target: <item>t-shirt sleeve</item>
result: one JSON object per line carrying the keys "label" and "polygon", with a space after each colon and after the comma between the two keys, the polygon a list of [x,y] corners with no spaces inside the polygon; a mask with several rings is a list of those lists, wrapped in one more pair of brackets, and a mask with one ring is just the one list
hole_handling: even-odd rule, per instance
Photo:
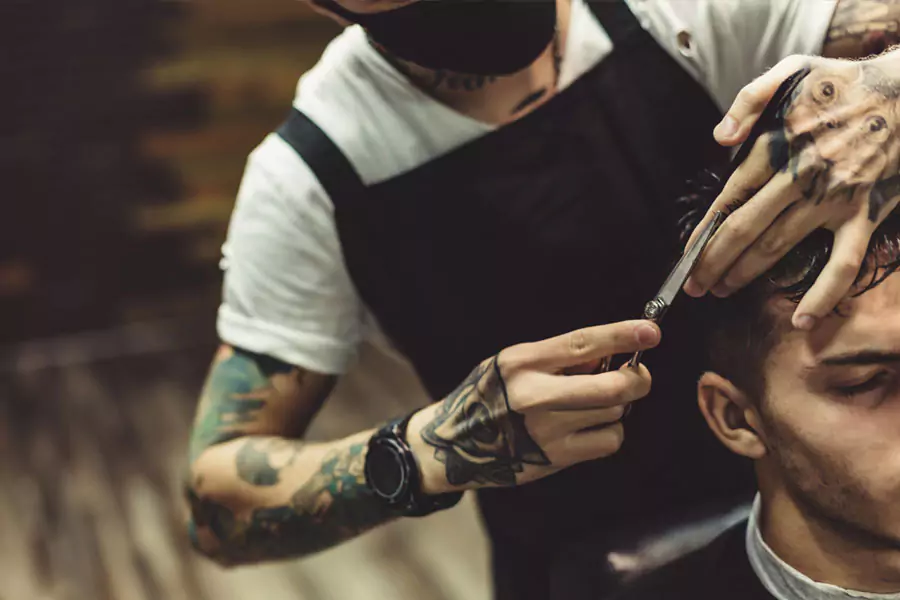
{"label": "t-shirt sleeve", "polygon": [[361,333],[362,309],[345,267],[330,200],[309,168],[281,138],[271,134],[249,157],[222,252],[223,295],[218,314],[217,330],[223,342],[251,351],[271,356],[287,363],[328,374],[343,374],[355,356]]}
{"label": "t-shirt sleeve", "polygon": [[668,37],[676,52],[693,66],[720,108],[726,111],[742,87],[789,55],[796,54],[820,54],[838,0],[668,0],[665,11],[675,28]]}

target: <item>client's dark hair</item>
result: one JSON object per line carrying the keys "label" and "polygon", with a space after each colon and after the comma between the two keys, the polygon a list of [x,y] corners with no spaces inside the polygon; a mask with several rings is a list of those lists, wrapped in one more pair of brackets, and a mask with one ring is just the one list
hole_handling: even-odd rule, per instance
{"label": "client's dark hair", "polygon": [[[798,302],[813,284],[827,262],[831,252],[833,233],[821,228],[815,231],[786,255],[764,275],[730,297],[723,299],[708,296],[701,301],[708,303],[702,312],[708,355],[708,367],[729,380],[756,400],[761,399],[765,390],[764,362],[775,345],[783,328],[766,306],[767,301],[778,295]],[[900,267],[900,214],[891,213],[872,236],[865,262],[858,276],[854,294],[859,295],[875,287]],[[691,185],[691,193],[679,199],[683,210],[679,226],[684,243],[723,188],[723,177],[706,170]]]}

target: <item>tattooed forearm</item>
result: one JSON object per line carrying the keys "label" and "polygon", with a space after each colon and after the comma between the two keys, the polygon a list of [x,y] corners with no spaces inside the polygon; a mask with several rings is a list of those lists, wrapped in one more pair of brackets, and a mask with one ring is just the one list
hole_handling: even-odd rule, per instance
{"label": "tattooed forearm", "polygon": [[203,391],[190,442],[192,480],[185,486],[193,520],[188,528],[197,549],[227,565],[297,556],[333,545],[385,520],[378,502],[372,502],[362,476],[366,434],[328,444],[307,444],[298,439],[336,382],[334,377],[300,369],[267,357],[223,346],[213,363]]}
{"label": "tattooed forearm", "polygon": [[276,393],[271,381],[272,374],[291,372],[291,367],[270,359],[229,348],[223,348],[216,357],[203,390],[190,441],[190,453],[192,462],[205,449],[210,446],[228,441],[246,434],[246,427],[257,421],[268,400]]}
{"label": "tattooed forearm", "polygon": [[[300,485],[285,504],[235,512],[233,508],[203,495],[203,481],[197,482],[186,490],[193,516],[191,528],[193,544],[205,554],[224,564],[234,565],[297,557],[323,550],[362,533],[389,520],[391,515],[366,487],[364,473],[365,442],[347,444],[326,454],[311,478]],[[256,443],[249,442],[242,447],[237,459],[239,472],[243,470],[242,478],[253,485],[270,486],[280,482],[281,472],[287,465],[273,466],[275,459],[265,451],[267,440]],[[248,454],[257,466],[255,474],[248,477]],[[282,455],[282,461],[288,453],[285,448],[279,448],[272,453]]]}
{"label": "tattooed forearm", "polygon": [[510,486],[516,484],[516,474],[522,472],[525,465],[549,465],[550,461],[528,432],[523,416],[510,408],[504,380],[495,357],[476,368],[464,382],[447,398],[442,402],[433,420],[424,427],[421,434],[425,443],[435,448],[435,457],[445,465],[447,481],[453,485],[463,485],[469,482]]}
{"label": "tattooed forearm", "polygon": [[258,486],[273,486],[278,484],[280,480],[279,474],[282,469],[293,464],[303,443],[276,438],[248,438],[241,447],[236,456],[236,465],[238,476],[245,482]]}
{"label": "tattooed forearm", "polygon": [[336,382],[334,377],[307,371],[265,356],[223,346],[215,358],[202,392],[190,440],[190,461],[195,461],[203,451],[212,446],[246,435],[265,434],[299,437]]}
{"label": "tattooed forearm", "polygon": [[859,58],[881,53],[892,46],[900,42],[900,0],[839,0],[824,44],[823,55],[828,57]]}

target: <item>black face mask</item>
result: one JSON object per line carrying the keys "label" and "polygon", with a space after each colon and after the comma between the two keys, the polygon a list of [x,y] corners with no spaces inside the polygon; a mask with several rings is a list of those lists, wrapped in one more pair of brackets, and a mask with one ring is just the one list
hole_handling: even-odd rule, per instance
{"label": "black face mask", "polygon": [[425,68],[477,75],[500,76],[515,73],[531,65],[552,42],[556,28],[556,5],[554,0],[423,0],[392,10],[370,14],[361,14],[348,11],[331,0],[314,0],[317,5],[351,22],[360,24],[374,41],[398,57]]}

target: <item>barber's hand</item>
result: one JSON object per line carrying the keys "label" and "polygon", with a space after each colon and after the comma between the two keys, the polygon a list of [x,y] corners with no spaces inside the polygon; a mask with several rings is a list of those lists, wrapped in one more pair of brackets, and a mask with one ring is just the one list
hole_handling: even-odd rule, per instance
{"label": "barber's hand", "polygon": [[897,134],[900,87],[900,54],[891,53],[878,58],[857,62],[800,56],[789,57],[743,89],[714,135],[721,144],[731,146],[742,142],[783,80],[806,66],[811,70],[793,94],[790,106],[776,128],[760,137],[746,160],[733,175],[694,234],[700,232],[716,210],[730,213],[710,244],[684,291],[695,297],[709,291],[718,296],[728,296],[770,268],[793,247],[815,229],[826,228],[834,232],[834,247],[827,265],[794,312],[793,324],[806,330],[833,309],[850,290],[860,270],[872,233],[900,200],[900,139]]}
{"label": "barber's hand", "polygon": [[627,405],[650,392],[651,376],[644,366],[590,375],[602,358],[655,347],[661,336],[657,326],[647,321],[631,321],[579,330],[547,340],[510,347],[478,366],[448,398],[417,413],[410,422],[408,438],[423,475],[423,491],[430,493],[487,486],[512,486],[538,479],[577,463],[610,455],[618,450],[625,438],[621,420]]}

